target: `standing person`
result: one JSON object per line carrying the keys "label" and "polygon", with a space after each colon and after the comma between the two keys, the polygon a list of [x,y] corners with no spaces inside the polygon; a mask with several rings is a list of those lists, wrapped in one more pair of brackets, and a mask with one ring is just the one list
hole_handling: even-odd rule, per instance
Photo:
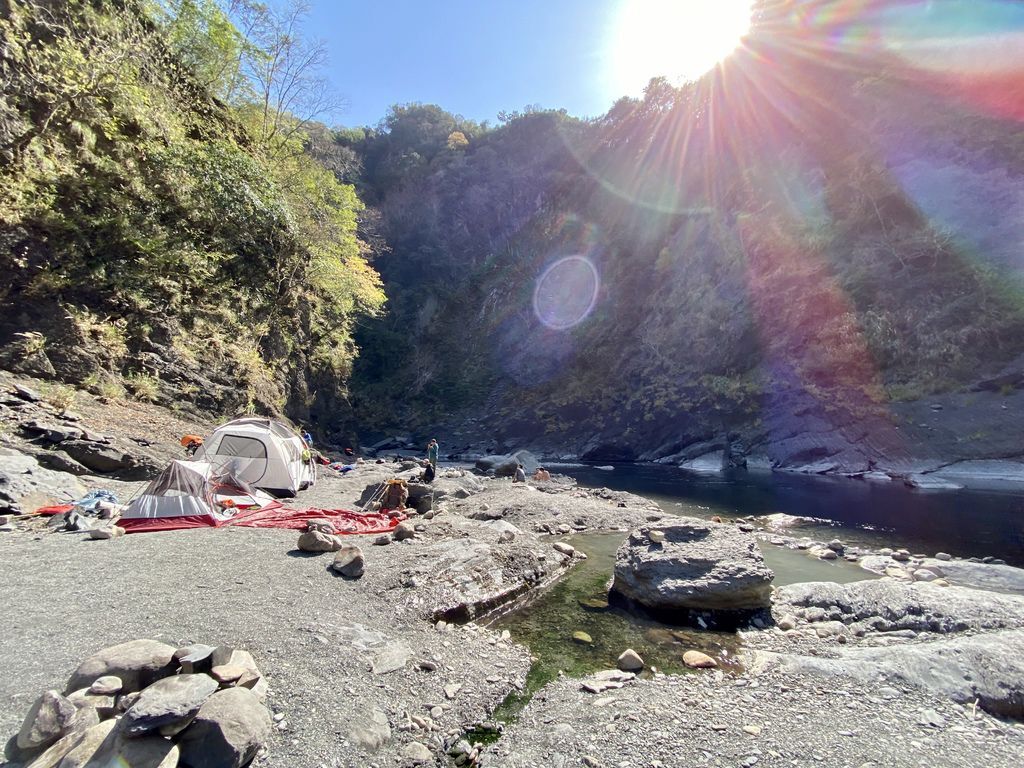
{"label": "standing person", "polygon": [[438,449],[439,447],[436,439],[431,439],[428,444],[427,449],[427,458],[433,469],[436,475],[438,456]]}

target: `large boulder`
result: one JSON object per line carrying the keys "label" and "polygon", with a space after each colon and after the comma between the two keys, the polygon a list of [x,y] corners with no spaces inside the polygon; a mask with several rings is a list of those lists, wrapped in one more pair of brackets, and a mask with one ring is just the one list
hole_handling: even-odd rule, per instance
{"label": "large boulder", "polygon": [[250,762],[267,739],[271,731],[271,718],[269,712],[262,704],[257,696],[245,688],[235,687],[219,691],[208,698],[200,709],[195,719],[182,735],[179,742],[181,764],[190,768],[240,768]]}
{"label": "large boulder", "polygon": [[514,456],[500,455],[491,455],[480,458],[476,461],[475,466],[477,469],[485,472],[493,471],[496,477],[510,477],[514,475],[519,462]]}
{"label": "large boulder", "polygon": [[69,680],[66,688],[67,692],[88,688],[100,677],[114,675],[122,679],[122,694],[138,691],[156,681],[176,672],[173,659],[175,647],[153,640],[144,639],[131,641],[104,649],[84,660]]}
{"label": "large boulder", "polygon": [[691,518],[680,517],[657,527],[647,526],[634,530],[617,552],[612,590],[648,608],[663,611],[752,611],[768,607],[774,574],[766,565],[753,535],[739,531],[735,526]]}

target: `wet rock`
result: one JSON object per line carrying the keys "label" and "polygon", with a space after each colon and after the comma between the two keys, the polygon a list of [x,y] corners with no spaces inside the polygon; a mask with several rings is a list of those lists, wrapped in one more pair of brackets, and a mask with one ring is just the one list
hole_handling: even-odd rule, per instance
{"label": "wet rock", "polygon": [[136,736],[159,730],[164,735],[174,735],[186,727],[196,715],[202,705],[218,688],[218,683],[206,674],[183,674],[161,680],[143,690],[137,701],[124,715],[122,726],[127,736]]}
{"label": "wet rock", "polygon": [[745,610],[762,608],[769,604],[771,584],[774,574],[765,564],[754,536],[738,531],[735,526],[715,523],[694,518],[678,518],[670,524],[660,526],[666,537],[661,545],[651,545],[649,538],[651,528],[645,527],[633,531],[617,552],[613,590],[647,607],[658,609]]}
{"label": "wet rock", "polygon": [[617,668],[623,671],[638,672],[644,668],[644,661],[635,650],[630,648],[623,652],[617,659]]}
{"label": "wet rock", "polygon": [[554,550],[562,554],[572,557],[576,551],[574,547],[564,542],[556,542],[553,546]]}
{"label": "wet rock", "polygon": [[910,553],[904,549],[900,549],[895,551],[891,554],[891,558],[899,562],[905,562],[910,560]]}
{"label": "wet rock", "polygon": [[272,725],[269,712],[250,690],[236,687],[218,691],[206,699],[192,723],[183,733],[179,742],[181,753],[180,762],[190,768],[240,768],[252,760],[269,737]]}
{"label": "wet rock", "polygon": [[694,650],[690,650],[683,653],[683,662],[687,667],[694,668],[713,668],[718,666],[717,661],[713,658],[702,652]]}
{"label": "wet rock", "polygon": [[131,641],[104,649],[83,661],[67,683],[66,691],[73,691],[88,687],[100,677],[114,675],[121,678],[125,693],[139,690],[158,680],[174,673],[176,666],[173,661],[175,648],[153,640],[144,640]]}
{"label": "wet rock", "polygon": [[17,736],[17,745],[20,749],[29,750],[48,746],[67,733],[76,712],[76,706],[56,690],[49,690],[42,693],[27,713]]}
{"label": "wet rock", "polygon": [[952,561],[952,556],[945,552],[939,552],[935,554],[935,559],[941,561]]}
{"label": "wet rock", "polygon": [[582,644],[592,644],[593,640],[591,636],[587,633],[583,631],[574,631],[572,634],[573,641]]}

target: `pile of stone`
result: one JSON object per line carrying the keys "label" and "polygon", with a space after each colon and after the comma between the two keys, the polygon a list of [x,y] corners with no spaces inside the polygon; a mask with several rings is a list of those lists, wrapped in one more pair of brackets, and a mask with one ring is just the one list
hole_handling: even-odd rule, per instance
{"label": "pile of stone", "polygon": [[7,757],[12,764],[32,768],[77,768],[81,766],[129,766],[139,768],[240,768],[250,763],[270,735],[272,724],[270,712],[262,703],[268,687],[251,654],[224,646],[193,645],[179,648],[145,638],[106,648],[83,661],[68,681],[64,691],[46,690],[31,707],[18,734],[7,745]]}

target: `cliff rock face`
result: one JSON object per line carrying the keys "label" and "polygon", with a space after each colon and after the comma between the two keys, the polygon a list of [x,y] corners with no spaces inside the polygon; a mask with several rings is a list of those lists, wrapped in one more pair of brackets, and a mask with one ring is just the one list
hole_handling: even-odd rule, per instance
{"label": "cliff rock face", "polygon": [[[381,230],[394,251],[379,263],[393,303],[387,324],[367,326],[359,340],[367,355],[356,365],[356,411],[363,426],[440,426],[453,449],[528,448],[600,461],[660,460],[680,463],[722,450],[723,464],[789,467],[819,472],[926,471],[958,459],[1021,459],[1021,448],[999,422],[1019,411],[1024,333],[1018,204],[1024,185],[1024,154],[1017,121],[999,102],[971,100],[967,75],[934,72],[875,43],[834,48],[837,30],[767,2],[744,48],[700,82],[678,89],[654,80],[641,100],[622,99],[606,116],[584,123],[557,112],[528,113],[469,139],[469,146],[434,153],[399,189],[382,184],[371,163],[362,182],[381,213]],[[859,21],[886,35],[907,4],[874,3]],[[394,128],[362,148],[370,159],[404,151],[409,135]],[[816,34],[829,57],[803,55]],[[381,342],[388,342],[387,366],[374,356]]]}
{"label": "cliff rock face", "polygon": [[339,409],[354,352],[348,329],[363,300],[357,295],[377,278],[360,257],[354,218],[362,207],[351,188],[333,183],[334,176],[293,153],[310,195],[322,228],[330,233],[334,253],[312,247],[286,188],[275,182],[278,165],[245,122],[244,104],[226,104],[213,97],[183,62],[149,11],[156,6],[136,0],[53,2],[49,0],[12,0],[0,4],[0,70],[5,86],[0,103],[0,285],[0,367],[86,387],[96,393],[227,412],[249,409],[285,413],[302,420]]}

